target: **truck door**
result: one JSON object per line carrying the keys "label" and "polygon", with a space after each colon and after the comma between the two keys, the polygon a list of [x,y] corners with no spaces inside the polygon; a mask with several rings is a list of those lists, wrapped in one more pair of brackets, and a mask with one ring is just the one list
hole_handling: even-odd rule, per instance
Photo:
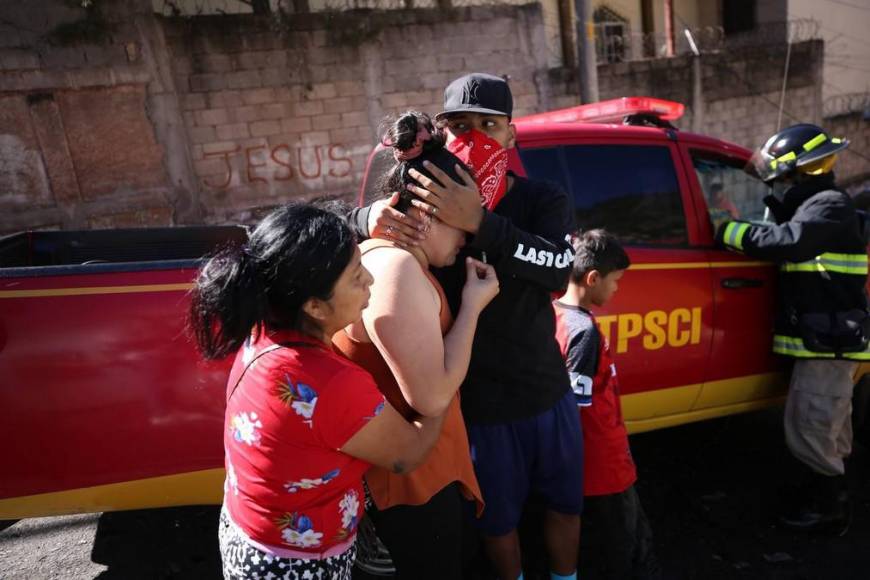
{"label": "truck door", "polygon": [[682,150],[699,212],[698,218],[712,271],[714,296],[712,354],[707,377],[695,409],[729,409],[733,412],[762,406],[781,395],[784,387],[780,370],[781,363],[771,352],[774,316],[776,270],[772,264],[750,259],[742,255],[713,247],[714,234],[720,224],[731,219],[761,221],[765,219],[765,207],[762,200],[769,190],[762,182],[742,171],[746,160],[701,145],[683,144]]}
{"label": "truck door", "polygon": [[707,365],[712,335],[712,299],[710,270],[706,262],[706,248],[698,246],[695,213],[683,170],[677,170],[678,152],[675,144],[662,134],[660,138],[561,143],[521,143],[520,155],[525,171],[532,178],[559,182],[573,197],[578,227],[584,229],[605,227],[625,244],[632,263],[611,303],[596,312],[602,331],[609,339],[620,380],[624,416],[630,430],[635,432],[684,422],[700,392]]}

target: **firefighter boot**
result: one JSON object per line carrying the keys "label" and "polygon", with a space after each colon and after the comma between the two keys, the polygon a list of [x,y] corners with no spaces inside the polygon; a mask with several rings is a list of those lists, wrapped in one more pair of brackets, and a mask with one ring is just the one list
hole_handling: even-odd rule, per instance
{"label": "firefighter boot", "polygon": [[780,517],[780,522],[785,526],[793,530],[822,533],[838,536],[843,536],[848,530],[851,520],[851,513],[849,496],[845,476],[827,476],[819,474],[814,474],[812,483],[807,489],[808,493],[803,501],[792,510]]}

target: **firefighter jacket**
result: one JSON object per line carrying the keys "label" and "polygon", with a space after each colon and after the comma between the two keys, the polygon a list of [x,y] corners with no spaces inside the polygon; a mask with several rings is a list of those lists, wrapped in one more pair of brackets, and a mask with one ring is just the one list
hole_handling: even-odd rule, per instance
{"label": "firefighter jacket", "polygon": [[865,287],[868,273],[868,256],[859,216],[849,196],[835,188],[833,174],[825,174],[805,181],[787,190],[781,203],[772,196],[766,199],[776,223],[752,223],[733,221],[722,224],[717,233],[717,243],[755,258],[776,262],[779,266],[779,288],[773,351],[782,355],[805,358],[843,358],[855,360],[870,360],[870,350],[867,343],[870,328]]}

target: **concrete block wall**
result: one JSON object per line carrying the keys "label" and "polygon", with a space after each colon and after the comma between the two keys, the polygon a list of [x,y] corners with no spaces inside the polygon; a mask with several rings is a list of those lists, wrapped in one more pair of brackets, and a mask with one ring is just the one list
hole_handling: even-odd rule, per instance
{"label": "concrete block wall", "polygon": [[[774,46],[760,50],[702,55],[702,115],[698,132],[754,149],[776,131],[786,51],[785,46]],[[598,66],[599,92],[601,100],[630,96],[650,96],[684,103],[687,112],[674,124],[680,129],[691,130],[696,112],[692,110],[694,78],[692,56],[684,55],[673,58],[616,63]],[[818,81],[822,59],[822,46],[818,40],[793,45],[791,55],[782,126],[800,122],[821,123],[821,85]],[[573,75],[561,76],[551,74],[550,78],[560,89],[561,95],[553,100],[558,108],[576,105]]]}
{"label": "concrete block wall", "polygon": [[[539,4],[454,9],[299,15],[284,23],[243,15],[169,19],[156,17],[134,0],[114,0],[114,31],[109,44],[45,47],[35,39],[0,35],[0,234],[29,227],[64,229],[253,221],[271,207],[289,200],[328,196],[353,199],[358,191],[367,158],[387,116],[412,108],[434,113],[440,110],[444,86],[458,75],[477,70],[510,76],[516,116],[575,105],[578,101],[573,72],[549,67],[545,28]],[[775,129],[785,56],[784,46],[751,52],[703,55],[703,115],[699,131],[754,149]],[[692,128],[692,63],[689,57],[602,65],[598,68],[601,99],[642,94],[686,103],[687,115],[676,124],[684,130]],[[821,43],[793,45],[783,124],[805,120],[820,121]],[[848,136],[864,158],[846,153],[841,162],[840,177],[868,174],[870,127],[859,115],[836,120],[831,132]],[[30,8],[57,5],[60,0],[34,0]],[[68,10],[42,12],[70,17]]]}
{"label": "concrete block wall", "polygon": [[279,32],[267,27],[268,23],[248,16],[163,21],[184,123],[190,143],[193,167],[208,222],[247,221],[289,198],[307,199],[324,195],[352,199],[359,187],[367,158],[382,131],[386,117],[411,108],[433,113],[441,109],[444,86],[465,72],[480,70],[511,75],[517,115],[540,110],[540,88],[535,84],[536,72],[546,67],[545,38],[538,6],[461,9],[448,18],[433,11],[420,10],[379,14],[369,22],[370,29],[353,32],[361,15],[305,15],[283,24]]}
{"label": "concrete block wall", "polygon": [[849,138],[850,146],[838,156],[835,172],[840,182],[854,193],[870,188],[870,120],[863,113],[859,112],[825,119],[824,128],[833,136]]}
{"label": "concrete block wall", "polygon": [[40,39],[59,26],[72,22],[82,14],[56,2],[37,2],[9,7],[3,26],[16,19],[28,24],[17,32],[0,29],[0,233],[27,228],[65,229],[172,223],[172,207],[167,195],[170,189],[155,128],[147,110],[149,85],[153,76],[142,50],[146,42],[134,23],[144,13],[132,3],[120,0],[115,7],[123,12],[107,15],[112,28],[111,38],[101,43],[45,43]]}

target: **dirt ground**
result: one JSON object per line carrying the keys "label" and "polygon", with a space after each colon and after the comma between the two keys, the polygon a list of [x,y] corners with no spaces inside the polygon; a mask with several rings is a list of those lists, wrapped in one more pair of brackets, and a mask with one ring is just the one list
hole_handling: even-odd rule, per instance
{"label": "dirt ground", "polygon": [[[864,579],[870,577],[870,449],[856,445],[849,473],[853,492],[854,522],[847,536],[840,538],[807,536],[780,530],[773,525],[773,513],[792,468],[782,440],[780,411],[776,409],[632,436],[632,447],[640,471],[639,492],[655,534],[656,547],[667,579],[790,579]],[[220,566],[216,539],[217,507],[191,507],[185,508],[33,519],[0,525],[0,578],[24,578],[105,579],[220,578]],[[587,549],[582,550],[581,579],[598,579],[594,529],[586,529]]]}

